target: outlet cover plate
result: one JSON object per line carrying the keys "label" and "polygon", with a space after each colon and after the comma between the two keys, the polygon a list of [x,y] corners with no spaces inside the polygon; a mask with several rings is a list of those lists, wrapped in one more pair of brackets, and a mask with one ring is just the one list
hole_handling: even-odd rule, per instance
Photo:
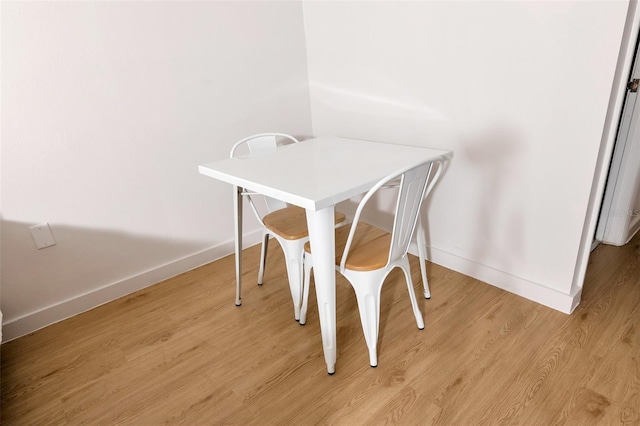
{"label": "outlet cover plate", "polygon": [[38,249],[42,249],[56,245],[55,241],[48,223],[40,224],[29,227],[30,230],[35,243]]}

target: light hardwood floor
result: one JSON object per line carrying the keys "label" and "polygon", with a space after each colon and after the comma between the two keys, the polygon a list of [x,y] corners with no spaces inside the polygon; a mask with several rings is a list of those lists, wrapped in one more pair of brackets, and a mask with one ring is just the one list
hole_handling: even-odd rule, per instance
{"label": "light hardwood floor", "polygon": [[[263,287],[254,286],[260,247],[245,249],[245,285],[242,308],[234,305],[234,266],[230,256],[1,346],[1,413],[3,425],[85,424],[89,425],[222,424],[267,424],[290,425],[319,424],[403,424],[478,425],[511,424],[533,425],[640,424],[640,236],[624,247],[600,246],[592,255],[581,305],[568,316],[441,267],[429,265],[432,299],[420,301],[427,329],[417,330],[401,273],[394,271],[383,288],[378,368],[370,368],[354,296],[349,284],[338,278],[338,362],[335,376],[326,375],[314,298],[311,302],[307,326],[295,323],[281,251],[273,243]],[[421,285],[416,258],[411,259],[417,293]]]}

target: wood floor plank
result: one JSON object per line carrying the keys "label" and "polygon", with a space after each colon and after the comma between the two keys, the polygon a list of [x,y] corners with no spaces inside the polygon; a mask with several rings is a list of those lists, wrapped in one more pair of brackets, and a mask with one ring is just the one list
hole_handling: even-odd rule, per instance
{"label": "wood floor plank", "polygon": [[611,401],[604,396],[596,392],[586,388],[579,388],[572,396],[571,400],[553,421],[548,423],[551,425],[562,425],[566,424],[585,425],[611,424],[624,425],[636,425],[640,424],[640,413],[635,409],[623,406]]}
{"label": "wood floor plank", "polygon": [[[307,323],[304,327],[295,322],[281,249],[272,243],[263,286],[256,286],[259,246],[244,250],[243,306],[235,307],[234,262],[232,255],[0,346],[1,365],[1,422],[8,425],[58,424],[135,425],[176,424],[342,424],[527,425],[640,424],[640,235],[625,247],[599,246],[591,257],[581,303],[572,315],[566,315],[436,265],[428,264],[432,300],[418,300],[425,320],[425,330],[417,330],[402,273],[394,270],[385,283],[382,294],[378,368],[370,368],[355,297],[347,281],[337,278],[337,323],[338,357],[336,375],[326,375],[314,294],[312,290]],[[421,294],[421,279],[416,257],[410,258],[416,294]]]}

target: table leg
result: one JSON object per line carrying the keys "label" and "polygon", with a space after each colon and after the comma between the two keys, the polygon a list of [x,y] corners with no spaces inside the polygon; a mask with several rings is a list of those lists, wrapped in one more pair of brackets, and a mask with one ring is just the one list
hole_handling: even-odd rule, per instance
{"label": "table leg", "polygon": [[321,210],[315,211],[307,209],[306,213],[311,247],[313,254],[315,285],[325,361],[327,366],[327,372],[334,375],[336,359],[336,319],[335,254],[334,207],[332,206]]}
{"label": "table leg", "polygon": [[241,305],[241,287],[242,265],[242,238],[243,234],[242,229],[243,220],[242,216],[243,212],[243,201],[242,188],[234,185],[234,211],[235,245],[235,255],[236,277],[236,299],[235,303],[237,307]]}

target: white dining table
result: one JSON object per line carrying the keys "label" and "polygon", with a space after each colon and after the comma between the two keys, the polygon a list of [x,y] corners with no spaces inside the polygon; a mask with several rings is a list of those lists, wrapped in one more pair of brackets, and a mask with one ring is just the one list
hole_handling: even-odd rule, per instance
{"label": "white dining table", "polygon": [[368,191],[378,181],[399,169],[429,161],[445,160],[451,156],[450,151],[361,140],[332,137],[318,137],[294,144],[287,145],[276,151],[263,153],[246,158],[228,158],[199,166],[199,173],[233,185],[234,191],[236,278],[241,284],[242,218],[242,188],[263,194],[303,208],[306,212],[310,243],[314,254],[314,271],[316,295],[325,360],[329,374],[335,373],[336,355],[336,303],[334,214],[335,204]]}

